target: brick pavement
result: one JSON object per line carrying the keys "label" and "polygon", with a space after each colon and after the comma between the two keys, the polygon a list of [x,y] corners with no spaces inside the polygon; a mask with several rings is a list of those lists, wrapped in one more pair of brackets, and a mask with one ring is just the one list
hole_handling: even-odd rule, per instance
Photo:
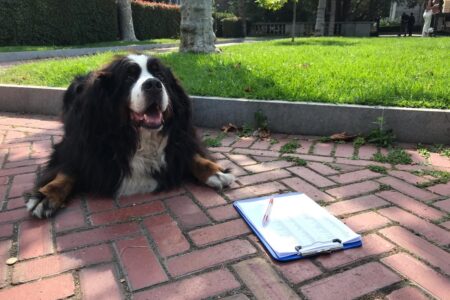
{"label": "brick pavement", "polygon": [[[360,159],[352,158],[355,152],[352,144],[317,143],[313,138],[277,135],[279,143],[271,145],[268,141],[251,138],[239,138],[232,134],[225,138],[221,147],[210,149],[221,164],[232,167],[239,180],[231,188],[219,193],[203,186],[188,184],[178,189],[159,194],[140,195],[115,199],[93,199],[89,196],[77,197],[52,220],[32,220],[25,210],[21,194],[32,185],[36,173],[50,152],[51,145],[60,140],[61,128],[56,119],[38,116],[22,116],[2,113],[0,119],[0,299],[203,299],[354,299],[450,299],[450,183],[419,188],[414,185],[432,180],[429,175],[420,177],[412,171],[435,168],[450,172],[450,159],[434,155],[427,165],[387,166],[388,174],[381,174],[369,170],[368,165],[381,165],[370,161],[372,154],[381,150],[369,145],[359,149]],[[304,191],[355,230],[363,235],[364,247],[305,260],[283,263],[272,261],[256,238],[230,205],[238,198],[266,195],[285,191]],[[279,148],[296,137],[301,145],[295,155],[307,161],[307,166],[298,166],[280,159]],[[4,263],[11,257],[19,258],[15,264],[9,266]],[[216,130],[202,130],[203,134],[217,134]],[[420,158],[416,151],[411,148],[410,153]]]}

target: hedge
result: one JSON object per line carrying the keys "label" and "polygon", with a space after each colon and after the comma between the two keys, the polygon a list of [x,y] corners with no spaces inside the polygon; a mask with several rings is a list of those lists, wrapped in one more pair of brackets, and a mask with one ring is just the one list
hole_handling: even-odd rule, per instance
{"label": "hedge", "polygon": [[218,37],[223,37],[223,33],[222,22],[223,19],[236,17],[235,15],[231,13],[217,12],[213,12],[212,16],[213,16],[214,23],[213,23],[215,35]]}
{"label": "hedge", "polygon": [[181,15],[179,6],[161,3],[142,1],[132,2],[133,20],[136,37],[141,40],[156,38],[160,38],[179,37]]}
{"label": "hedge", "polygon": [[[76,45],[118,40],[120,36],[116,0],[0,0],[0,45]],[[179,37],[180,17],[180,11],[179,6],[160,3],[145,2],[141,0],[132,3],[133,17],[135,32],[138,39]]]}
{"label": "hedge", "polygon": [[236,17],[231,17],[233,18],[226,18],[221,21],[222,25],[223,37],[243,37],[244,35],[242,29],[241,19]]}
{"label": "hedge", "polygon": [[118,37],[117,9],[115,0],[37,0],[0,0],[0,45],[7,45],[23,44],[32,45],[42,45],[46,44],[61,45],[80,44],[116,40]]}

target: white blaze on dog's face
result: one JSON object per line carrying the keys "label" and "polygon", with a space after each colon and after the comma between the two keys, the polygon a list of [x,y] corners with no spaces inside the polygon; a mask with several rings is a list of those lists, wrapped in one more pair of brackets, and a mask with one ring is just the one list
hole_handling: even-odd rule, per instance
{"label": "white blaze on dog's face", "polygon": [[145,55],[128,55],[127,58],[138,65],[140,69],[140,72],[139,76],[131,89],[130,98],[130,108],[132,112],[132,119],[141,126],[148,129],[160,129],[164,124],[163,114],[169,106],[169,98],[166,88],[163,83],[148,70],[148,63],[149,57]]}

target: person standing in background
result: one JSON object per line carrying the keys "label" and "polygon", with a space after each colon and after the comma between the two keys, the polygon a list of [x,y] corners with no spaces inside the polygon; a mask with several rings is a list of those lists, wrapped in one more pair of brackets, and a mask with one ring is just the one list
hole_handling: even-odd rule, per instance
{"label": "person standing in background", "polygon": [[408,22],[409,18],[407,14],[404,12],[401,17],[401,21],[400,32],[399,36],[403,35],[402,34],[406,37],[407,31]]}
{"label": "person standing in background", "polygon": [[429,26],[431,26],[432,16],[434,14],[439,13],[440,9],[439,6],[439,2],[438,0],[432,1],[433,0],[428,0],[423,16],[424,20],[424,24],[422,32],[422,37],[426,37],[431,35],[429,34],[433,32],[433,29]]}
{"label": "person standing in background", "polygon": [[408,32],[409,36],[412,36],[412,33],[415,22],[415,18],[413,13],[411,13],[408,20]]}

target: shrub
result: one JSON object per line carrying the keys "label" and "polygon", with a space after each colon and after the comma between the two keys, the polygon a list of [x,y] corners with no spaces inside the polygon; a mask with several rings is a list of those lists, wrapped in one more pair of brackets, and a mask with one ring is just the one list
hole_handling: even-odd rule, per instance
{"label": "shrub", "polygon": [[180,22],[181,18],[179,6],[168,4],[143,1],[138,1],[132,2],[133,20],[136,36],[139,39],[166,38],[178,37],[179,35]]}
{"label": "shrub", "polygon": [[213,23],[215,35],[218,37],[223,37],[223,31],[222,20],[228,18],[232,18],[236,17],[234,14],[230,13],[219,12],[215,12],[214,11],[213,16],[214,23]]}
{"label": "shrub", "polygon": [[226,37],[243,37],[244,35],[242,31],[242,28],[241,19],[236,17],[231,17],[233,18],[228,18],[222,19],[221,23],[222,23],[223,36]]}
{"label": "shrub", "polygon": [[19,1],[9,0],[0,0],[0,44],[4,45],[21,44],[35,45],[50,44],[58,45],[81,44],[96,42],[115,40],[118,38],[117,14],[117,8],[114,0],[68,0],[64,1],[56,0],[23,0]]}

